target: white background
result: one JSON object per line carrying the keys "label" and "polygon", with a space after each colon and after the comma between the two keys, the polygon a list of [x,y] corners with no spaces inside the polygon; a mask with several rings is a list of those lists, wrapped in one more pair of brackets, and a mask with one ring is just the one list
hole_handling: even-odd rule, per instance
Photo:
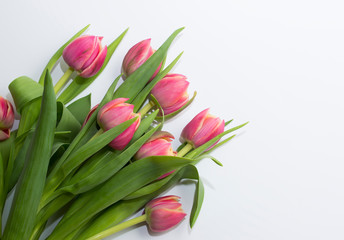
{"label": "white background", "polygon": [[[137,42],[151,37],[153,48],[158,48],[173,31],[182,26],[187,27],[170,48],[169,61],[182,51],[186,51],[174,72],[186,75],[191,83],[189,92],[198,91],[197,99],[185,112],[165,125],[165,129],[177,136],[173,146],[178,146],[179,135],[184,125],[196,114],[209,106],[212,113],[227,120],[234,118],[234,125],[249,121],[249,125],[239,132],[239,136],[213,154],[225,165],[222,169],[206,159],[198,165],[205,187],[204,206],[192,231],[188,225],[188,217],[173,230],[163,234],[149,234],[145,225],[109,238],[134,239],[221,239],[245,240],[344,239],[344,155],[343,151],[344,137],[343,91],[344,87],[344,2],[337,0],[299,0],[279,1],[273,0],[183,1],[179,0],[169,1],[148,0],[142,1],[92,1],[88,0],[68,1],[64,0],[54,1],[1,1],[0,5],[0,48],[1,84],[0,95],[8,97],[7,85],[16,77],[26,75],[37,80],[43,68],[53,53],[72,35],[90,22],[91,26],[87,33],[104,36],[103,43],[108,44],[129,26],[129,31],[103,73],[83,95],[92,92],[92,103],[96,104],[100,100],[113,79],[119,74],[122,60],[127,50]],[[185,211],[190,212],[194,189],[192,184],[181,184],[169,192],[181,196]],[[61,74],[59,65],[53,73],[55,82]]]}

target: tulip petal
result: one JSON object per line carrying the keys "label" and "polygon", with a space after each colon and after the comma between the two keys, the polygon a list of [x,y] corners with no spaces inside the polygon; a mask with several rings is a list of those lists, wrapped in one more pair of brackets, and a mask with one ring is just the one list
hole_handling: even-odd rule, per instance
{"label": "tulip petal", "polygon": [[109,146],[117,150],[123,150],[126,146],[131,140],[134,134],[140,123],[140,116],[134,123],[123,132],[110,143]]}
{"label": "tulip petal", "polygon": [[10,130],[8,129],[3,129],[5,130],[0,130],[0,141],[2,141],[8,139],[10,136]]}
{"label": "tulip petal", "polygon": [[102,67],[106,57],[107,53],[107,46],[104,46],[104,47],[92,63],[85,69],[80,73],[80,76],[84,78],[88,78],[93,76],[98,73],[98,72],[101,68]]}
{"label": "tulip petal", "polygon": [[65,61],[69,66],[78,71],[80,71],[85,62],[88,60],[94,50],[94,47],[97,42],[97,38],[98,37],[94,36],[85,35],[80,37],[76,39],[72,42],[64,49],[63,53],[63,57]]}
{"label": "tulip petal", "polygon": [[207,115],[210,109],[208,108],[207,108],[195,116],[184,128],[181,134],[180,140],[181,142],[185,142],[186,141],[191,142],[195,134],[200,130]]}

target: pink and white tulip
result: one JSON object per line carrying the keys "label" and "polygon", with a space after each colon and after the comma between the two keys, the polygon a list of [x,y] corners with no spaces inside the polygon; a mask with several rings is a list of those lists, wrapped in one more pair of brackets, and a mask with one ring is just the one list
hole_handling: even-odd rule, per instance
{"label": "pink and white tulip", "polygon": [[[151,44],[150,46],[151,40],[152,39],[146,39],[134,45],[128,52],[124,58],[122,65],[122,71],[123,77],[121,77],[125,80],[127,78],[140,67],[143,63],[147,61],[149,57],[151,57],[156,50],[152,49]],[[151,78],[152,79],[157,75],[161,67],[161,65],[160,64],[158,68],[155,72]]]}
{"label": "pink and white tulip", "polygon": [[[193,147],[198,147],[202,145],[215,137],[220,134],[224,132],[225,122],[219,118],[210,114],[209,113],[209,108],[204,110],[198,114],[186,125],[181,134],[181,139],[180,137],[181,142],[185,142],[191,143]],[[216,144],[211,146],[208,150]]]}
{"label": "pink and white tulip", "polygon": [[8,139],[10,136],[10,129],[12,128],[14,121],[14,112],[12,104],[7,100],[4,98],[0,96],[0,141]]}
{"label": "pink and white tulip", "polygon": [[163,110],[165,115],[171,114],[176,111],[182,107],[187,103],[189,99],[189,95],[187,91],[189,83],[186,79],[187,79],[184,75],[178,74],[168,74],[156,84],[152,90],[151,93],[157,100],[161,106]]}
{"label": "pink and white tulip", "polygon": [[107,52],[107,45],[103,48],[101,45],[101,40],[104,38],[102,37],[86,35],[78,38],[73,41],[64,49],[63,54],[63,58],[68,65],[73,69],[78,72],[79,75],[84,78],[88,78],[94,76],[99,71],[103,64],[105,60]]}
{"label": "pink and white tulip", "polygon": [[106,104],[99,110],[97,118],[98,123],[103,130],[106,131],[130,119],[134,118],[138,116],[137,120],[109,144],[113,149],[119,150],[123,150],[126,146],[131,140],[135,132],[139,126],[141,119],[140,114],[133,113],[134,105],[126,103],[124,102],[128,100],[128,98],[118,98],[113,100]]}
{"label": "pink and white tulip", "polygon": [[172,144],[171,143],[174,138],[174,136],[168,132],[162,131],[160,131],[155,133],[154,132],[153,136],[148,139],[146,143],[142,145],[138,152],[134,156],[136,160],[151,156],[175,156],[175,153],[172,148]]}
{"label": "pink and white tulip", "polygon": [[145,207],[146,221],[150,229],[154,232],[162,232],[167,230],[173,227],[183,220],[186,214],[183,210],[179,201],[180,197],[172,195],[170,196],[166,196],[155,199],[149,202]]}

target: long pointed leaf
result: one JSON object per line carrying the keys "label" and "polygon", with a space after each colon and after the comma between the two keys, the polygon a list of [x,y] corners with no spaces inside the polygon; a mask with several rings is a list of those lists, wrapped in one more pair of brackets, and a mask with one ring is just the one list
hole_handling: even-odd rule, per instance
{"label": "long pointed leaf", "polygon": [[3,240],[22,239],[28,239],[34,227],[35,218],[43,189],[49,163],[52,147],[56,122],[56,101],[51,78],[49,73],[47,70],[44,86],[44,90],[42,102],[42,107],[36,130],[35,131],[29,153],[27,154],[26,167],[19,181],[17,190],[15,194],[7,224],[6,225],[4,233]]}

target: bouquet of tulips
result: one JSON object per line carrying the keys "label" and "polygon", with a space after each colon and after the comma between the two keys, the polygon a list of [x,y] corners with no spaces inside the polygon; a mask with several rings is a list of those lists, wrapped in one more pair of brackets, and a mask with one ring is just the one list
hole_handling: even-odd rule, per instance
{"label": "bouquet of tulips", "polygon": [[[175,138],[168,132],[162,130],[164,121],[173,117],[187,107],[197,95],[190,97],[187,90],[189,83],[184,75],[169,73],[182,55],[177,56],[169,65],[165,66],[167,53],[172,42],[182,29],[176,30],[161,46],[158,50],[153,50],[149,39],[139,42],[130,49],[123,60],[122,74],[115,79],[100,103],[91,109],[90,95],[73,100],[100,75],[128,30],[126,30],[108,46],[102,46],[102,37],[83,35],[88,25],[65,43],[51,58],[38,81],[22,76],[12,81],[9,87],[16,109],[20,117],[18,129],[11,130],[14,120],[14,106],[7,100],[0,96],[0,213],[2,213],[6,199],[11,190],[16,188],[8,219],[0,235],[2,240],[39,240],[51,216],[64,216],[47,239],[52,240],[71,239],[101,239],[125,228],[141,222],[146,222],[151,231],[159,232],[167,230],[179,223],[186,215],[182,209],[177,196],[156,197],[176,184],[182,179],[193,179],[196,187],[193,207],[190,216],[190,225],[193,226],[199,214],[203,201],[204,189],[195,164],[207,157],[219,165],[222,164],[210,155],[212,151],[232,139],[234,135],[221,139],[246,124],[224,129],[231,123],[209,114],[209,109],[204,110],[197,115],[184,127],[180,139],[182,143],[175,152],[172,148],[171,141]],[[54,86],[50,73],[61,57],[69,67]],[[142,216],[125,221],[142,208],[146,209]],[[116,87],[120,77],[124,80],[120,86]]]}

